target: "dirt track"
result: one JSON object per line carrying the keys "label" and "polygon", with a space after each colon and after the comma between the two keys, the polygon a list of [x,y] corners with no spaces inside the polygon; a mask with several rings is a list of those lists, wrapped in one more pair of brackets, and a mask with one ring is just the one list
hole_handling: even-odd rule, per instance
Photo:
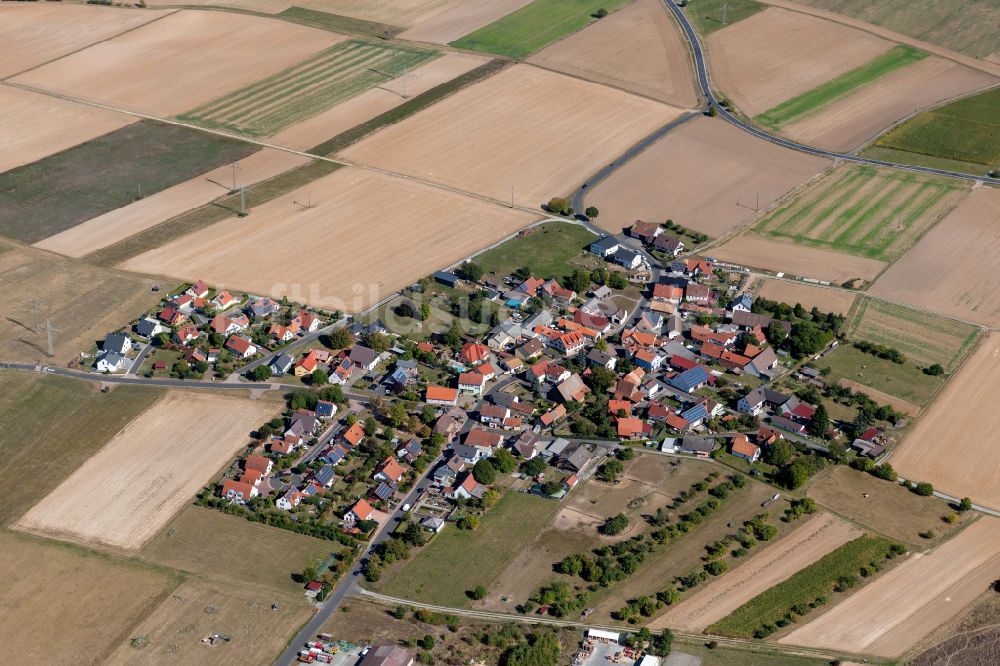
{"label": "dirt track", "polygon": [[446,44],[489,24],[530,3],[533,0],[466,0],[460,4],[450,7],[419,23],[400,34],[399,38],[407,40]]}
{"label": "dirt track", "polygon": [[820,311],[846,315],[853,303],[857,295],[847,291],[829,289],[812,285],[781,280],[764,279],[763,283],[757,292],[761,297],[794,305],[798,303],[808,310],[817,307]]}
{"label": "dirt track", "polygon": [[745,234],[711,250],[711,255],[724,261],[786,274],[841,283],[853,278],[860,278],[870,282],[886,264],[876,260],[834,252],[822,249],[770,241],[754,234]]}

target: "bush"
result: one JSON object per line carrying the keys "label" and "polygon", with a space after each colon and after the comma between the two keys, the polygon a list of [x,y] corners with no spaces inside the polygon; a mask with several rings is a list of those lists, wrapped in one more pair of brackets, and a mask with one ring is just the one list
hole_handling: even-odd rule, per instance
{"label": "bush", "polygon": [[931,376],[939,376],[944,374],[944,368],[939,364],[934,364],[923,369],[924,373]]}
{"label": "bush", "polygon": [[550,213],[558,215],[569,216],[573,215],[574,211],[569,200],[561,197],[553,197],[548,203],[546,207]]}
{"label": "bush", "polygon": [[617,535],[624,531],[628,525],[628,517],[624,512],[609,518],[600,526],[599,531],[606,536],[612,536]]}
{"label": "bush", "polygon": [[932,484],[927,482],[921,482],[916,484],[914,491],[917,494],[923,496],[929,496],[933,495],[934,490]]}
{"label": "bush", "polygon": [[714,560],[707,563],[704,567],[709,574],[714,576],[718,576],[724,573],[728,570],[728,564],[723,560]]}

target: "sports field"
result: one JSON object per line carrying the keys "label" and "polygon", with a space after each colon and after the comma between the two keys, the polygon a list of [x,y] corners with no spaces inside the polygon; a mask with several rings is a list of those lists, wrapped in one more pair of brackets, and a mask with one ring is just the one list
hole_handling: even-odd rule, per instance
{"label": "sports field", "polygon": [[224,129],[252,136],[269,136],[379,85],[384,84],[437,57],[438,52],[422,48],[352,39],[340,43],[274,75],[183,114],[180,119],[213,128]]}
{"label": "sports field", "polygon": [[601,8],[609,12],[624,4],[625,0],[535,0],[532,3],[507,15],[502,18],[451,43],[455,47],[489,52],[514,58],[522,59],[584,27],[594,20],[592,14]]}
{"label": "sports field", "polygon": [[755,232],[774,239],[890,262],[913,245],[922,234],[950,211],[967,191],[967,187],[952,181],[919,175],[860,166],[839,169],[797,195],[787,204],[765,218],[753,228]]}

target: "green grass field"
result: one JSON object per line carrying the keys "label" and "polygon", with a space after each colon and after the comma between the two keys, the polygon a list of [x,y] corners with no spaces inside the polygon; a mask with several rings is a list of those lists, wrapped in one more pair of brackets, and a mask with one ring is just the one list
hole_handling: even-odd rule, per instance
{"label": "green grass field", "polygon": [[[926,404],[945,382],[945,376],[932,376],[924,373],[922,369],[924,365],[909,358],[905,363],[899,364],[858,350],[849,343],[845,343],[818,362],[819,367],[831,368],[829,379],[835,382],[841,378],[851,380],[919,406]],[[885,401],[875,399],[880,403]]]}
{"label": "green grass field", "polygon": [[836,99],[872,82],[894,70],[915,63],[925,58],[930,54],[906,45],[897,45],[889,51],[876,57],[867,63],[843,74],[813,89],[787,100],[757,116],[755,120],[766,127],[776,130],[782,125],[820,108]]}
{"label": "green grass field", "polygon": [[886,261],[890,261],[912,247],[922,234],[952,209],[968,189],[964,185],[944,179],[861,166],[839,169],[798,194],[787,204],[765,218],[754,228],[754,232],[776,239]]}
{"label": "green grass field", "polygon": [[570,274],[578,267],[570,263],[586,251],[587,246],[598,238],[582,226],[559,222],[550,222],[529,229],[527,235],[516,237],[476,257],[473,261],[483,267],[487,275],[494,272],[496,278],[508,275],[521,267],[528,267],[534,276],[542,278],[559,277]]}
{"label": "green grass field", "polygon": [[975,175],[984,175],[986,169],[983,165],[975,163],[936,157],[871,145],[860,152],[860,156],[876,160],[895,163],[922,166]]}
{"label": "green grass field", "polygon": [[508,491],[502,500],[485,514],[478,529],[474,531],[460,530],[454,525],[449,525],[425,548],[401,567],[387,571],[376,590],[390,595],[453,607],[463,607],[470,602],[465,593],[480,584],[487,587],[517,553],[534,538],[543,525],[560,506],[559,502],[523,493]]}
{"label": "green grass field", "polygon": [[451,43],[453,47],[487,52],[519,59],[523,59],[551,44],[583,28],[594,20],[592,14],[600,9],[611,11],[624,4],[626,0],[536,0],[532,3]]}
{"label": "green grass field", "polygon": [[878,139],[873,146],[892,150],[905,159],[907,154],[915,155],[907,163],[920,163],[914,161],[924,156],[980,165],[979,174],[1000,164],[1000,88],[995,88],[918,115]]}
{"label": "green grass field", "polygon": [[[698,33],[704,36],[749,17],[765,9],[767,5],[751,0],[690,0],[685,12],[692,25]],[[723,23],[723,9],[725,5],[725,23]]]}
{"label": "green grass field", "polygon": [[858,576],[859,568],[872,562],[883,562],[892,542],[884,538],[871,535],[864,535],[834,550],[816,562],[752,599],[729,615],[709,627],[707,633],[746,638],[752,638],[755,630],[765,624],[772,624],[784,617],[791,607],[798,604],[804,606],[821,596],[829,597],[838,578],[851,575]]}
{"label": "green grass field", "polygon": [[140,191],[145,197],[258,151],[260,147],[240,141],[150,120],[143,120],[38,161],[0,174],[0,234],[30,244],[75,226],[85,221],[133,202]]}
{"label": "green grass field", "polygon": [[380,38],[395,36],[404,29],[400,27],[336,14],[328,12],[293,6],[275,15],[275,17],[288,21],[335,32],[362,35]]}
{"label": "green grass field", "polygon": [[285,70],[179,116],[183,120],[208,127],[223,129],[251,136],[268,136],[388,81],[396,78],[437,57],[439,52],[421,48],[355,39],[342,42]]}

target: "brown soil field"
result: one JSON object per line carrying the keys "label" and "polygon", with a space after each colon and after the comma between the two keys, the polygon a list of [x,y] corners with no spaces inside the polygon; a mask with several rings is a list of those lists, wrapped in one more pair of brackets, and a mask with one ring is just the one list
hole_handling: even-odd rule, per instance
{"label": "brown soil field", "polygon": [[246,10],[271,14],[279,13],[299,3],[286,0],[185,0],[181,3],[177,0],[145,0],[147,5],[151,7],[176,7],[180,5],[189,6],[198,6],[221,7]]}
{"label": "brown soil field", "polygon": [[390,3],[383,0],[294,0],[293,5],[320,11],[398,26],[410,26],[421,21],[426,20],[461,3],[466,0],[394,0]]}
{"label": "brown soil field", "polygon": [[708,58],[712,68],[714,84],[729,96],[732,102],[748,116],[754,116],[863,64],[892,48],[892,43],[871,34],[818,18],[777,8],[770,8],[711,34],[707,40]]}
{"label": "brown soil field", "polygon": [[[1000,243],[1000,189],[977,187],[953,210],[887,271],[870,289],[873,294],[895,299],[956,317],[994,326],[1000,323]],[[962,266],[961,270],[941,271],[940,266]]]}
{"label": "brown soil field", "polygon": [[0,86],[0,172],[38,160],[134,122],[136,118],[8,86]]}
{"label": "brown soil field", "polygon": [[890,461],[894,468],[907,479],[930,482],[939,490],[956,497],[968,496],[978,503],[1000,509],[1000,461],[995,434],[1000,426],[1000,410],[996,410],[994,397],[1000,388],[1000,334],[993,333],[982,341],[979,346],[892,455]]}
{"label": "brown soil field", "polygon": [[916,63],[893,71],[874,82],[839,98],[800,119],[782,127],[782,133],[808,145],[836,151],[853,150],[893,125],[919,111],[956,97],[996,84],[999,80],[987,74],[938,57],[929,57]]}
{"label": "brown soil field", "polygon": [[[229,193],[232,183],[232,167],[227,165],[90,220],[36,243],[36,247],[72,257],[81,257],[114,244],[161,223],[175,216],[203,205]],[[272,149],[264,149],[238,162],[237,184],[250,185],[272,177],[310,161],[307,157]]]}
{"label": "brown soil field", "polygon": [[[92,46],[16,77],[16,82],[78,98],[149,114],[163,116],[181,113],[273,74],[343,39],[333,33],[281,21],[227,12],[189,10],[177,12],[113,39]],[[259,58],[261,44],[267,44],[267,58]]]}
{"label": "brown soil field", "polygon": [[791,275],[824,280],[839,284],[856,277],[870,282],[885,267],[886,263],[872,259],[844,254],[823,249],[772,241],[750,234],[744,234],[710,250],[710,254],[719,260]]}
{"label": "brown soil field", "polygon": [[984,593],[976,603],[960,615],[936,630],[909,653],[916,656],[904,661],[910,666],[990,666],[1000,661],[1000,596],[992,590]]}
{"label": "brown soil field", "polygon": [[[959,516],[959,520],[951,526],[942,520],[954,511],[947,501],[932,497],[922,497],[902,486],[844,466],[836,466],[820,472],[809,485],[807,494],[823,507],[850,520],[919,549],[925,549],[947,538],[975,515],[970,512]],[[936,540],[926,540],[918,535],[930,529],[937,535]]]}
{"label": "brown soil field", "polygon": [[531,63],[600,83],[611,85],[684,108],[694,108],[698,103],[693,77],[693,67],[679,29],[660,0],[637,0],[625,8],[571,36],[548,47],[528,59]]}
{"label": "brown soil field", "polygon": [[0,78],[5,78],[137,27],[166,15],[162,12],[147,10],[46,3],[5,3],[0,8]]}
{"label": "brown soil field", "polygon": [[[244,587],[220,585],[196,579],[187,581],[131,631],[128,637],[118,644],[106,664],[205,664],[210,663],[269,664],[285,645],[287,641],[312,614],[312,609],[300,595],[286,596]],[[213,647],[201,643],[201,639],[213,633],[230,635],[231,641]],[[135,638],[146,639],[142,647],[131,646]],[[277,603],[277,610],[271,609],[272,602]]]}
{"label": "brown soil field", "polygon": [[713,581],[650,624],[652,631],[668,627],[690,632],[700,632],[753,598],[824,556],[833,550],[861,535],[862,531],[827,513],[818,513],[783,538],[752,556],[731,573]]}
{"label": "brown soil field", "polygon": [[[78,354],[91,348],[109,332],[117,329],[155,304],[161,295],[150,291],[155,281],[119,271],[103,269],[70,260],[45,252],[0,241],[0,292],[5,296],[0,302],[0,358],[13,361],[34,361],[62,365],[76,358]],[[47,343],[44,328],[46,318],[62,333],[54,335],[55,358],[47,358]],[[39,300],[40,332],[34,332],[32,299]]]}
{"label": "brown soil field", "polygon": [[763,279],[756,293],[760,296],[770,300],[775,300],[793,305],[797,303],[810,310],[815,307],[824,312],[846,315],[855,301],[857,294],[850,291],[838,290],[803,283],[772,279]]}
{"label": "brown soil field", "polygon": [[753,211],[736,203],[755,206],[759,194],[761,208],[765,209],[786,193],[830,165],[829,160],[787,150],[755,138],[719,119],[699,117],[688,121],[648,148],[593,189],[587,197],[587,204],[599,207],[600,215],[595,222],[606,230],[617,233],[638,219],[662,222],[669,218],[684,226],[715,237],[753,218]]}
{"label": "brown soil field", "polygon": [[17,521],[15,528],[61,539],[133,551],[138,549],[246,443],[250,431],[275,413],[275,404],[194,392],[173,392],[133,421],[54,490]]}
{"label": "brown soil field", "polygon": [[0,532],[0,550],[4,554],[0,566],[4,581],[0,619],[0,642],[6,663],[38,663],[53,660],[79,664],[103,664],[114,647],[128,638],[132,627],[161,603],[180,582],[178,577],[135,563],[93,553],[71,546],[8,532]]}
{"label": "brown soil field", "polygon": [[919,405],[913,403],[891,395],[871,387],[849,379],[841,378],[839,383],[850,388],[856,392],[863,392],[880,404],[884,404],[892,406],[895,410],[906,414],[913,415],[918,414],[921,409]]}
{"label": "brown soil field", "polygon": [[780,639],[779,643],[844,650],[893,658],[904,652],[932,631],[952,618],[981,595],[995,579],[1000,562],[1000,535],[996,519],[983,517],[949,541],[927,554],[915,554],[906,562],[894,568],[832,609]]}
{"label": "brown soil field", "polygon": [[532,2],[532,0],[465,0],[460,4],[454,5],[421,22],[398,35],[400,39],[423,42],[446,44],[495,21]]}
{"label": "brown soil field", "polygon": [[513,187],[515,203],[536,208],[554,196],[568,194],[577,184],[642,138],[679,115],[678,109],[614,89],[526,65],[515,65],[484,81],[468,87],[405,120],[380,131],[342,152],[347,159],[447,184],[509,203]]}
{"label": "brown soil field", "polygon": [[[397,78],[352,98],[272,136],[269,141],[273,144],[299,150],[308,150],[347,130],[352,128],[400,105],[408,100],[402,96],[402,78]],[[420,67],[409,73],[406,88],[407,94],[411,98],[469,71],[489,61],[488,57],[470,54],[450,52]]]}
{"label": "brown soil field", "polygon": [[[328,309],[356,312],[418,279],[504,237],[538,219],[530,214],[512,210],[412,181],[354,168],[344,168],[256,208],[245,218],[232,217],[124,262],[124,268],[193,279],[199,275],[209,283],[308,303]],[[255,260],[263,247],[268,249],[261,260]],[[311,196],[312,208],[304,207]]]}

